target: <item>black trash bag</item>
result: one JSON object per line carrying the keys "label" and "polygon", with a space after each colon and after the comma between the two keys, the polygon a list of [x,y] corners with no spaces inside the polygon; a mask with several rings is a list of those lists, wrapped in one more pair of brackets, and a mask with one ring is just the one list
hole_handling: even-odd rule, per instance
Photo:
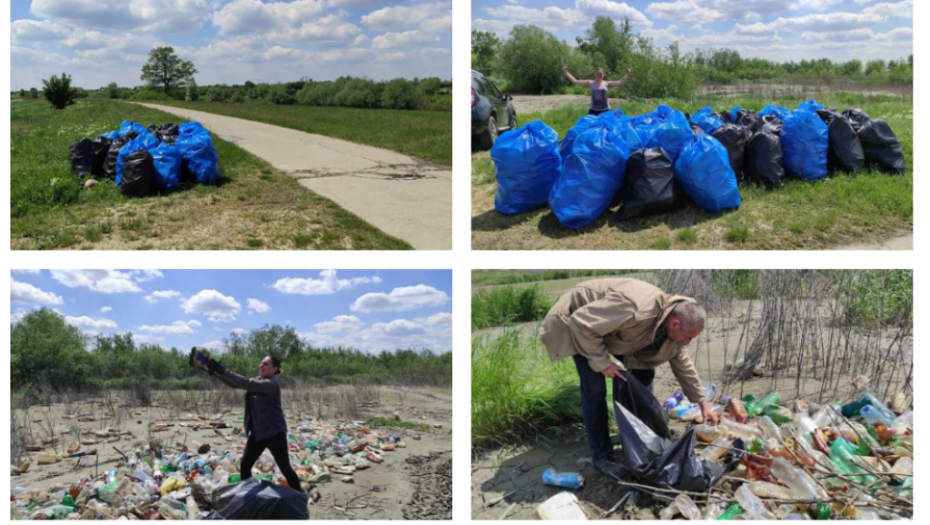
{"label": "black trash bag", "polygon": [[764,123],[758,115],[750,110],[742,107],[738,112],[735,120],[734,121],[735,124],[749,129],[753,133],[758,132],[762,127]]}
{"label": "black trash bag", "polygon": [[773,134],[779,137],[783,127],[783,121],[773,114],[772,114],[761,117],[763,122],[761,131],[765,131]]}
{"label": "black trash bag", "polygon": [[130,134],[128,134],[111,141],[109,148],[106,155],[104,166],[104,176],[111,180],[116,180],[116,165],[119,152],[122,146],[131,141]]}
{"label": "black trash bag", "polygon": [[[652,393],[629,371],[620,371],[624,379],[620,387],[619,396],[619,402],[642,423],[658,436],[667,439],[671,439],[671,434],[668,425],[668,416],[662,406]],[[664,151],[660,150],[665,157]]]}
{"label": "black trash bag", "polygon": [[623,203],[616,216],[617,220],[621,220],[648,215],[664,213],[676,210],[684,203],[681,192],[674,179],[673,164],[668,155],[662,148],[648,148],[634,151],[628,159],[622,197]]}
{"label": "black trash bag", "polygon": [[742,459],[745,453],[745,441],[741,438],[737,438],[731,443],[730,447],[725,456],[723,463],[724,472],[729,472],[734,469],[735,469]]}
{"label": "black trash bag", "polygon": [[95,158],[95,153],[93,143],[90,139],[84,138],[77,142],[71,144],[69,148],[69,152],[71,168],[71,173],[80,177],[88,176],[92,174]]}
{"label": "black trash bag", "polygon": [[691,129],[694,135],[702,135],[706,134],[703,129],[696,125],[692,123],[693,124],[690,124]]}
{"label": "black trash bag", "polygon": [[856,108],[844,111],[842,115],[849,120],[854,130],[858,132],[862,125],[872,121],[871,117],[861,109]]}
{"label": "black trash bag", "polygon": [[147,128],[148,132],[154,135],[156,134],[159,128],[159,126],[155,124],[150,124]]}
{"label": "black trash bag", "polygon": [[744,168],[746,144],[751,136],[751,132],[745,127],[734,124],[726,124],[713,132],[711,136],[719,141],[727,150],[730,164],[738,180],[742,180]]}
{"label": "black trash bag", "polygon": [[306,495],[293,489],[253,477],[241,482],[218,488],[212,493],[212,505],[215,510],[210,516],[210,520],[309,520]]}
{"label": "black trash bag", "polygon": [[784,165],[784,159],[780,137],[764,129],[752,137],[747,144],[746,151],[745,168],[744,172],[747,179],[764,185],[768,187],[779,187],[783,184],[785,176]]}
{"label": "black trash bag", "polygon": [[905,159],[899,142],[891,128],[884,120],[878,119],[862,124],[858,133],[865,156],[869,165],[877,168],[884,172],[889,173],[903,174],[906,170]]}
{"label": "black trash bag", "polygon": [[828,170],[833,171],[841,171],[855,174],[861,171],[865,163],[865,154],[859,137],[848,119],[838,114],[828,125],[829,148],[828,153]]}
{"label": "black trash bag", "polygon": [[672,488],[689,491],[705,492],[717,482],[725,472],[723,466],[700,459],[694,452],[695,439],[693,427],[689,428],[682,437],[674,441],[659,436],[620,403],[615,401],[615,412],[622,448],[621,477],[631,478],[637,482],[661,488]]}
{"label": "black trash bag", "polygon": [[120,186],[120,190],[123,195],[135,197],[143,197],[149,194],[153,185],[154,160],[151,154],[145,149],[140,149],[125,156],[122,172],[123,173]]}
{"label": "black trash bag", "polygon": [[169,123],[158,128],[156,135],[160,140],[169,144],[174,145],[179,136],[179,125]]}
{"label": "black trash bag", "polygon": [[824,109],[817,110],[816,113],[821,119],[823,122],[829,126],[835,118],[842,118],[843,115],[833,108],[822,108]]}
{"label": "black trash bag", "polygon": [[98,136],[93,142],[94,153],[95,157],[92,172],[95,176],[104,176],[104,168],[109,150],[112,140],[103,136]]}
{"label": "black trash bag", "polygon": [[724,111],[723,113],[713,112],[713,115],[721,119],[726,123],[730,124],[734,123],[732,113],[731,111]]}

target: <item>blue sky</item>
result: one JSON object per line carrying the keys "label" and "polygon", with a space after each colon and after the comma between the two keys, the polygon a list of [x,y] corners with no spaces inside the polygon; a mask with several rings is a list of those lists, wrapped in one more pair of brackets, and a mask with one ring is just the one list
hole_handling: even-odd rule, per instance
{"label": "blue sky", "polygon": [[724,47],[737,50],[744,56],[783,61],[822,58],[843,61],[855,58],[863,61],[874,58],[891,59],[905,58],[913,52],[913,0],[625,0],[472,0],[473,28],[506,35],[514,24],[532,23],[545,28],[574,46],[576,36],[582,36],[597,16],[609,16],[618,21],[629,17],[636,32],[653,38],[656,44],[664,45],[678,40],[683,51]]}
{"label": "blue sky", "polygon": [[451,0],[11,0],[11,65],[13,90],[41,86],[41,79],[66,70],[80,87],[97,88],[114,80],[123,86],[141,85],[139,75],[150,48],[171,44],[182,58],[192,60],[200,72],[195,77],[199,84],[292,81],[305,76],[324,81],[346,75],[382,79],[437,76],[451,79]]}
{"label": "blue sky", "polygon": [[308,270],[12,270],[11,321],[15,323],[28,311],[42,307],[54,309],[67,317],[65,321],[90,335],[132,332],[137,343],[149,343],[186,350],[199,344],[223,351],[223,341],[235,332],[243,333],[272,323],[294,327],[305,340],[316,346],[346,346],[376,353],[383,349],[428,348],[437,352],[451,351],[451,270],[384,271]]}

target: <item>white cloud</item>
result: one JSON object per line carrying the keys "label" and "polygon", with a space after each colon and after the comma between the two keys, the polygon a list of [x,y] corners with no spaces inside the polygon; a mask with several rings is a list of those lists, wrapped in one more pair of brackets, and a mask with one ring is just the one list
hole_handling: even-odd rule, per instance
{"label": "white cloud", "polygon": [[430,286],[421,284],[416,286],[395,288],[389,294],[383,293],[368,293],[358,298],[349,308],[353,311],[358,311],[366,313],[393,311],[403,311],[426,307],[434,307],[443,305],[449,300],[449,296],[444,292]]}
{"label": "white cloud", "polygon": [[234,334],[242,336],[250,333],[250,331],[246,329],[242,328],[235,328],[230,331],[231,334]]}
{"label": "white cloud", "polygon": [[386,33],[376,36],[372,42],[372,48],[377,49],[385,49],[411,46],[439,42],[439,36],[432,36],[418,30],[412,30],[399,33]]}
{"label": "white cloud", "polygon": [[211,322],[231,322],[235,320],[235,315],[241,311],[241,305],[232,296],[226,296],[215,290],[202,290],[193,296],[181,302],[181,308],[187,313],[206,315]]}
{"label": "white cloud", "polygon": [[[779,30],[800,31],[807,30],[815,32],[841,31],[870,26],[885,21],[885,17],[878,14],[836,12],[825,14],[812,14],[800,17],[788,18],[779,18],[768,24],[757,23],[750,26],[760,33],[769,30]],[[747,27],[738,24],[734,25],[735,32],[743,32]]]}
{"label": "white cloud", "polygon": [[253,311],[259,313],[263,313],[267,312],[272,309],[268,304],[261,301],[257,299],[252,298],[248,298],[248,308]]}
{"label": "white cloud", "polygon": [[157,337],[144,334],[133,334],[133,338],[134,342],[138,343],[147,344],[154,344],[159,343],[165,341],[165,338],[161,337]]}
{"label": "white cloud", "polygon": [[114,293],[134,293],[143,291],[133,280],[133,273],[113,270],[50,270],[52,277],[60,283],[70,288],[86,288],[92,291],[109,294]]}
{"label": "white cloud", "polygon": [[50,292],[46,292],[30,284],[11,279],[11,304],[22,304],[34,306],[51,305],[60,305],[64,302],[62,297]]}
{"label": "white cloud", "polygon": [[422,318],[416,319],[416,322],[423,325],[446,328],[452,326],[453,317],[451,313],[445,312],[439,312],[441,313],[434,314],[426,318]]}
{"label": "white cloud", "polygon": [[405,319],[398,319],[385,323],[375,323],[370,330],[375,333],[382,333],[391,336],[401,336],[417,334],[421,334],[425,332],[424,328],[418,324]]}
{"label": "white cloud", "polygon": [[362,23],[374,30],[395,30],[414,26],[433,19],[442,18],[451,15],[452,6],[451,2],[432,2],[428,3],[420,3],[409,7],[405,6],[389,6],[375,11],[361,17]]}
{"label": "white cloud", "polygon": [[20,322],[29,312],[28,310],[22,308],[18,308],[18,309],[11,313],[10,319],[12,324],[16,324]]}
{"label": "white cloud", "polygon": [[883,2],[867,8],[863,10],[863,14],[871,14],[886,17],[893,17],[913,19],[913,0],[904,0],[899,2]]}
{"label": "white cloud", "polygon": [[358,317],[350,315],[338,315],[331,320],[317,323],[314,326],[318,333],[345,333],[359,330],[362,326],[362,322]]}
{"label": "white cloud", "polygon": [[608,0],[576,0],[575,4],[577,9],[592,17],[599,15],[613,17],[616,21],[627,17],[633,27],[651,27],[653,24],[642,12],[630,6],[625,2],[620,2]]}
{"label": "white cloud", "polygon": [[910,27],[900,27],[891,30],[885,33],[879,33],[874,36],[874,40],[879,41],[913,41],[914,30]]}
{"label": "white cloud", "polygon": [[159,300],[164,299],[169,299],[182,296],[180,292],[173,290],[164,290],[160,291],[155,291],[148,295],[143,298],[150,304],[156,304]]}
{"label": "white cloud", "polygon": [[194,319],[189,321],[176,321],[169,325],[144,325],[139,327],[138,331],[143,332],[174,335],[187,335],[196,333],[195,328],[202,326],[202,324]]}
{"label": "white cloud", "polygon": [[222,341],[218,340],[214,340],[209,342],[199,345],[213,351],[226,350],[226,344]]}
{"label": "white cloud", "polygon": [[59,41],[68,37],[71,32],[68,28],[59,24],[46,20],[39,21],[35,20],[22,19],[11,22],[11,38],[13,43],[32,42],[42,42]]}
{"label": "white cloud", "polygon": [[30,12],[36,16],[73,25],[79,27],[118,30],[140,29],[146,31],[160,31],[172,33],[183,33],[199,29],[207,19],[211,10],[207,0],[32,0]]}
{"label": "white cloud", "polygon": [[835,5],[841,4],[844,0],[798,0],[799,6],[815,10],[822,11],[827,9]]}
{"label": "white cloud", "polygon": [[658,2],[650,4],[647,11],[654,16],[659,19],[673,20],[680,23],[692,23],[721,21],[726,19],[726,14],[717,10],[700,6],[695,0],[681,0],[674,2]]}
{"label": "white cloud", "polygon": [[364,37],[361,28],[349,22],[345,21],[342,17],[334,15],[328,15],[312,22],[308,22],[296,28],[288,28],[273,32],[268,35],[271,40],[286,42],[308,42],[324,44],[344,44],[355,43],[359,37]]}
{"label": "white cloud", "polygon": [[243,35],[247,34],[260,35],[287,27],[298,27],[303,24],[314,20],[324,13],[326,4],[321,0],[298,0],[291,2],[262,2],[258,0],[234,0],[212,15],[213,25],[218,27],[221,34]]}
{"label": "white cloud", "polygon": [[105,306],[100,309],[101,314],[102,313],[106,313],[109,312],[113,310],[113,308],[109,306]]}
{"label": "white cloud", "polygon": [[13,269],[12,268],[11,273],[26,274],[33,275],[37,275],[41,273],[41,270],[37,269]]}
{"label": "white cloud", "polygon": [[486,7],[485,11],[496,17],[524,24],[534,24],[539,26],[548,27],[578,28],[587,25],[591,20],[581,11],[574,9],[567,9],[551,6],[541,9],[510,5],[495,7]]}
{"label": "white cloud", "polygon": [[320,279],[306,278],[281,278],[272,287],[277,291],[288,294],[313,295],[329,295],[345,289],[351,289],[360,284],[381,283],[382,279],[377,275],[370,277],[361,277],[349,279],[337,279],[337,270],[325,270],[320,273]]}
{"label": "white cloud", "polygon": [[134,270],[133,273],[134,277],[137,282],[145,282],[153,280],[157,278],[163,278],[164,276],[161,271],[155,270]]}
{"label": "white cloud", "polygon": [[117,323],[113,320],[102,318],[93,318],[86,316],[75,317],[65,315],[64,318],[66,323],[73,326],[84,329],[90,329],[95,331],[94,335],[101,330],[113,329],[117,329]]}

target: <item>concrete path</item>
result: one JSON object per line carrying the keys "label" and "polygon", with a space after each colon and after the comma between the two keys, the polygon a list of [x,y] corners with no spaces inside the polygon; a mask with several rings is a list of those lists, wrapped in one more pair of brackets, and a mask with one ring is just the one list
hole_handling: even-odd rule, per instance
{"label": "concrete path", "polygon": [[214,133],[267,161],[277,169],[298,179],[300,184],[333,201],[388,234],[404,240],[416,249],[452,250],[452,168],[436,166],[396,152],[268,124],[177,107],[143,103],[141,105],[199,122]]}
{"label": "concrete path", "polygon": [[888,251],[909,251],[914,249],[913,236],[913,231],[901,236],[892,238],[886,241],[878,243],[846,245],[836,248],[838,250],[844,250],[869,251],[873,250]]}

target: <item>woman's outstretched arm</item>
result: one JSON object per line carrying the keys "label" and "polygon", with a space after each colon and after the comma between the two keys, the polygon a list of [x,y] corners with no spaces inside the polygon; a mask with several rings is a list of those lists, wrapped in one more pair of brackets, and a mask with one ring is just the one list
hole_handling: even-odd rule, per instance
{"label": "woman's outstretched arm", "polygon": [[608,88],[614,88],[619,87],[627,82],[631,73],[630,68],[626,69],[626,73],[623,78],[618,81],[610,81],[606,82]]}
{"label": "woman's outstretched arm", "polygon": [[229,386],[233,388],[241,389],[265,395],[274,395],[277,391],[278,386],[273,380],[251,379],[235,373],[226,369],[214,360],[211,359],[207,366],[212,375],[216,377]]}
{"label": "woman's outstretched arm", "polygon": [[584,87],[589,87],[592,82],[589,80],[578,80],[574,78],[568,70],[567,66],[563,66],[562,70],[564,74],[572,84]]}

